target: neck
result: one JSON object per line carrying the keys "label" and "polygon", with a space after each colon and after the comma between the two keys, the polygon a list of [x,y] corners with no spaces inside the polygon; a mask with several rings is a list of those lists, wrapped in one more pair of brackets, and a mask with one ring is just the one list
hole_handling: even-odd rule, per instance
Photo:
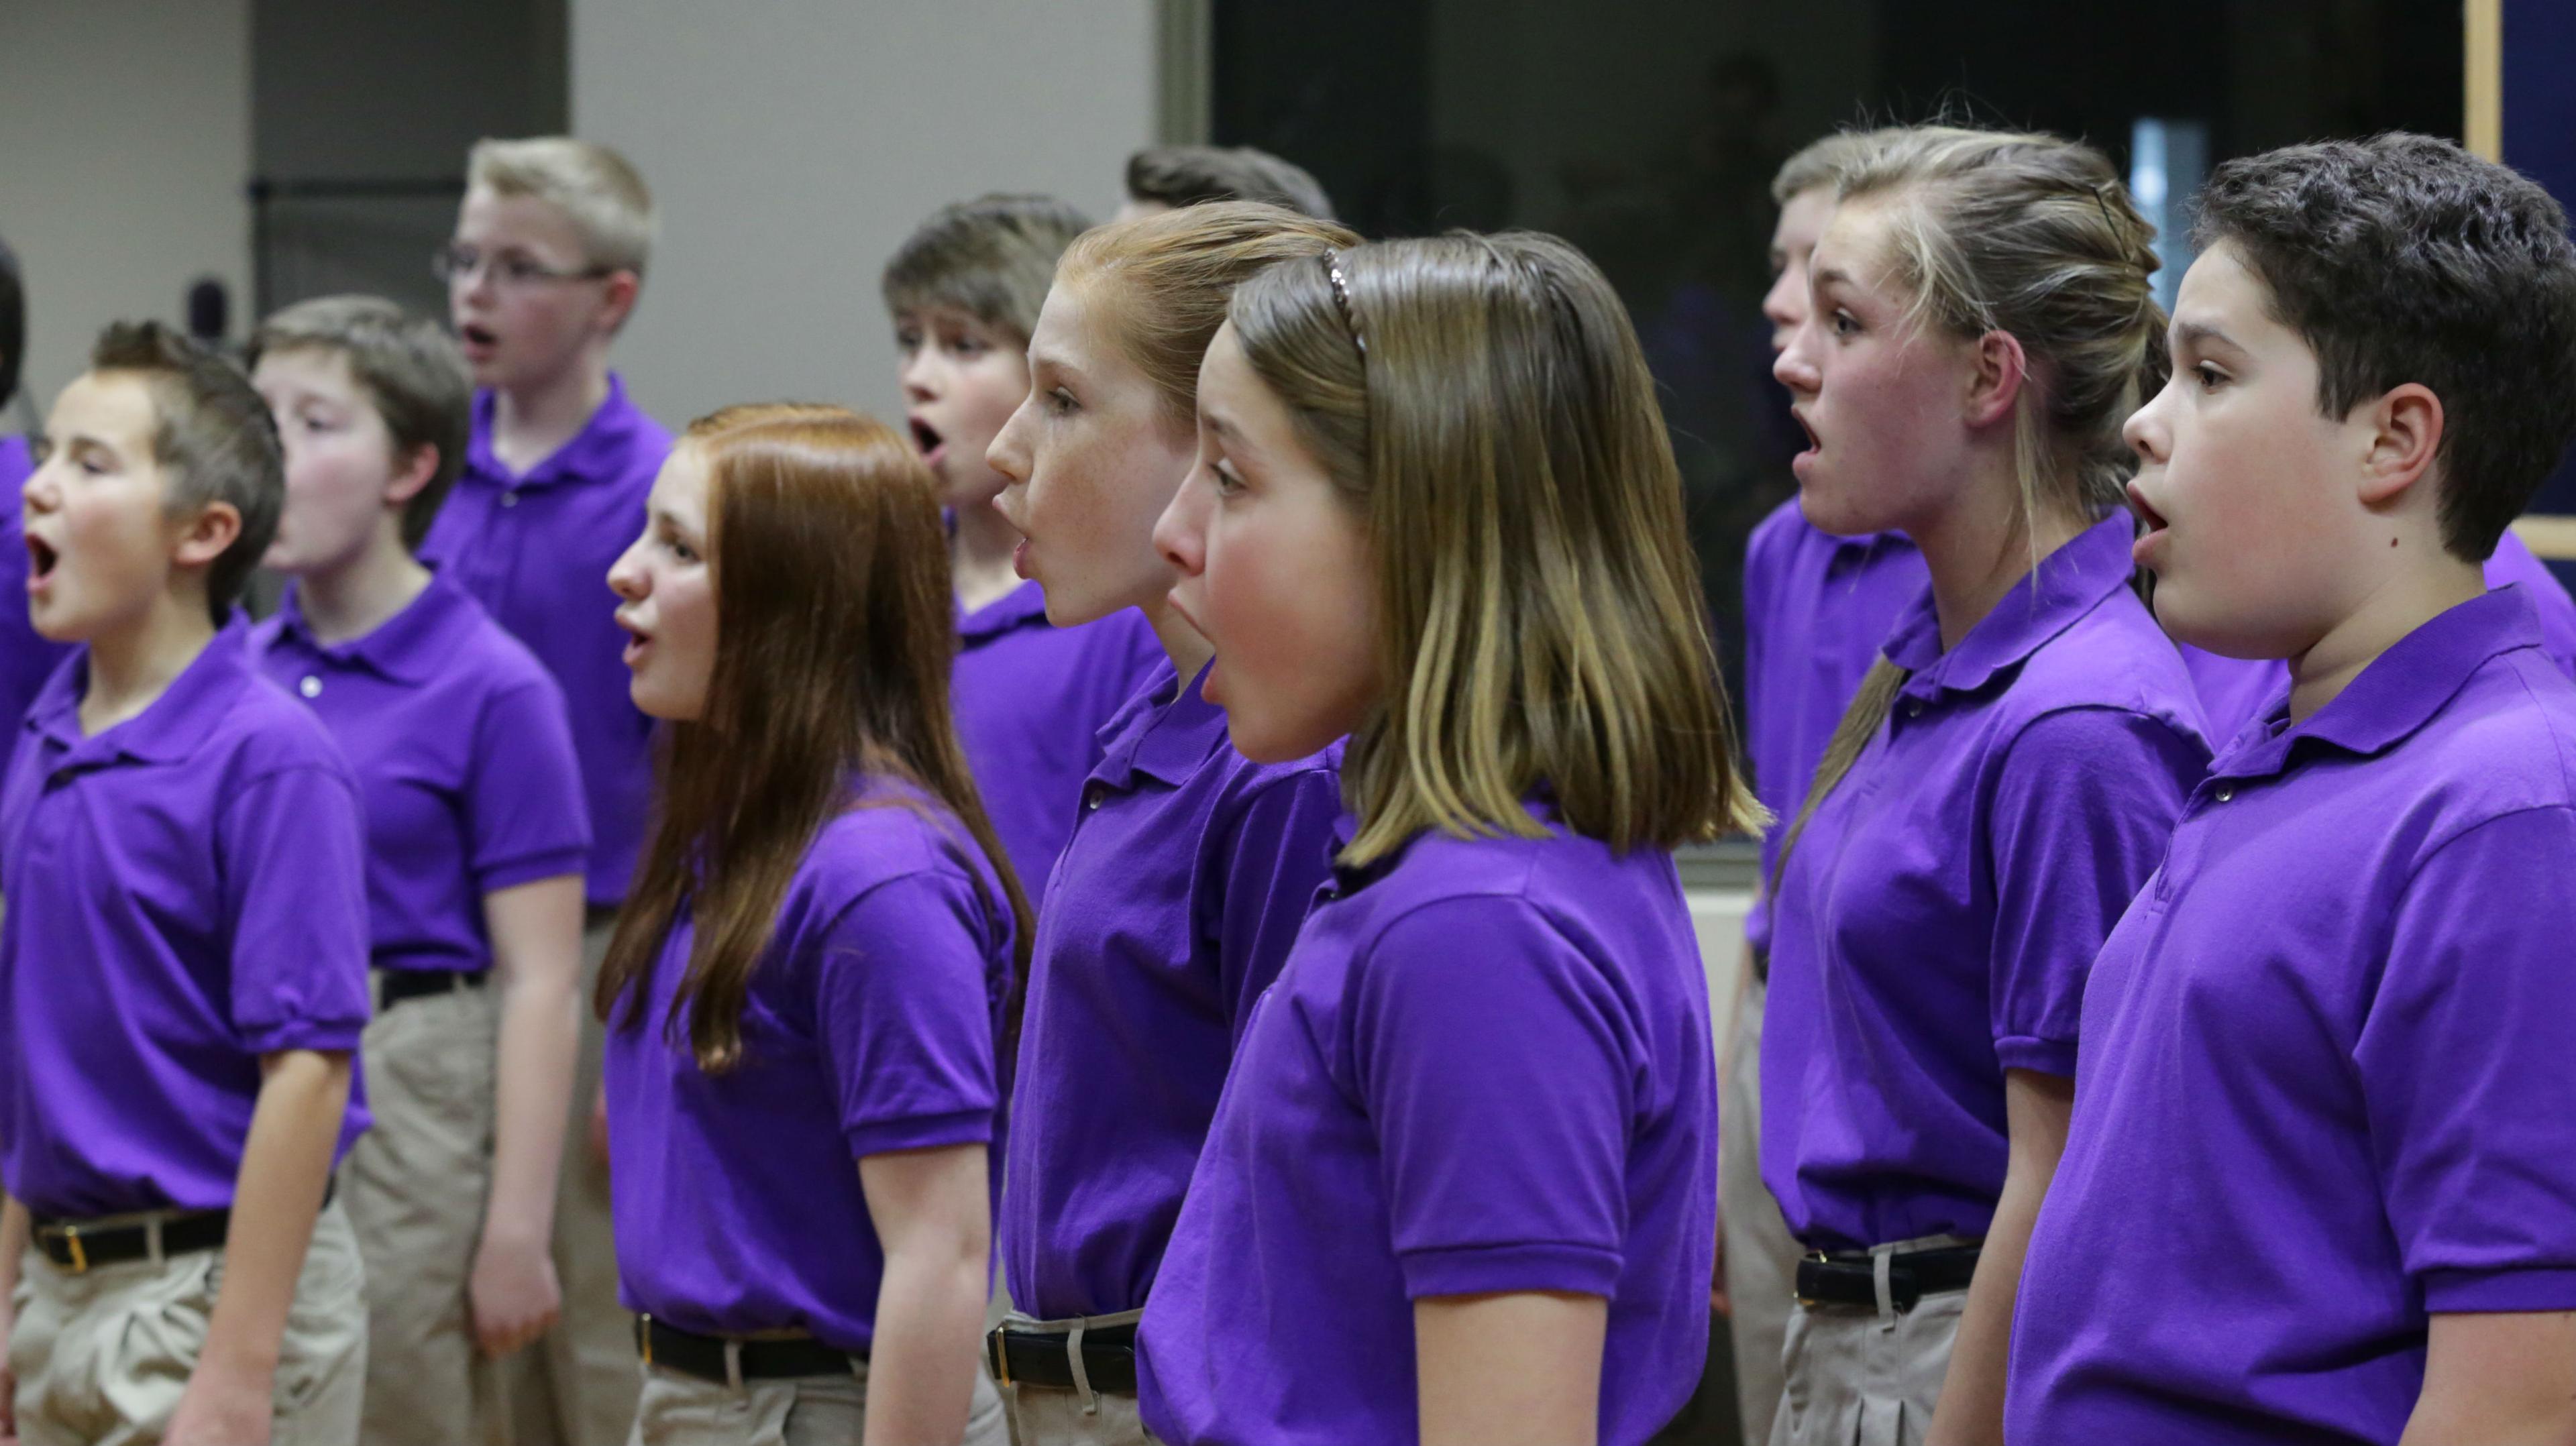
{"label": "neck", "polygon": [[429,582],[430,572],[415,560],[401,542],[397,524],[389,517],[365,547],[344,563],[299,574],[298,606],[317,641],[336,643],[368,635],[416,599]]}
{"label": "neck", "polygon": [[2421,565],[2393,570],[2305,652],[2288,660],[2291,674],[2290,721],[2295,726],[2325,707],[2375,660],[2404,637],[2451,608],[2482,595],[2487,590],[2481,565],[2455,558],[2430,539],[2409,538],[2428,552]]}
{"label": "neck", "polygon": [[1214,646],[1169,604],[1166,598],[1140,608],[1157,636],[1185,688],[1214,656]]}
{"label": "neck", "polygon": [[581,360],[560,376],[534,386],[495,390],[492,444],[497,455],[515,471],[523,471],[546,459],[579,434],[609,395],[609,378],[604,356],[586,351]]}
{"label": "neck", "polygon": [[134,623],[89,640],[87,686],[78,711],[83,734],[92,735],[136,716],[148,708],[208,645],[215,633],[204,598],[192,593],[164,594]]}
{"label": "neck", "polygon": [[987,503],[955,509],[950,547],[953,591],[961,608],[971,613],[1009,594],[1021,584],[1013,560],[1021,536]]}
{"label": "neck", "polygon": [[1955,501],[1942,515],[1906,529],[1927,561],[1944,652],[1955,646],[2032,571],[2034,559],[2045,557],[2081,533],[2088,524],[2084,519],[2054,514],[2031,519],[2026,526],[2020,514],[2018,481],[2008,461],[1984,469],[1988,474],[1954,490]]}

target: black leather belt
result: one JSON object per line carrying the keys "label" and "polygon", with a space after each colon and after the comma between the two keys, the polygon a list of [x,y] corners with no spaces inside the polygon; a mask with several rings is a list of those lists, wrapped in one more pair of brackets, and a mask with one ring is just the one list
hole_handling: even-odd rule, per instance
{"label": "black leather belt", "polygon": [[[997,1385],[1021,1384],[1066,1390],[1080,1389],[1073,1373],[1068,1333],[1016,1331],[1006,1326],[994,1329],[987,1337],[987,1358]],[[1097,1327],[1084,1332],[1081,1356],[1090,1387],[1094,1392],[1124,1395],[1137,1394],[1135,1324]]]}
{"label": "black leather belt", "polygon": [[850,1375],[853,1361],[865,1359],[809,1338],[735,1340],[686,1332],[647,1315],[637,1318],[636,1334],[639,1353],[646,1364],[665,1367],[715,1383],[733,1385],[737,1378],[728,1371],[728,1353],[734,1354],[741,1380]]}
{"label": "black leather belt", "polygon": [[[1908,1311],[1925,1296],[1968,1289],[1973,1278],[1981,1246],[1967,1245],[1898,1253],[1889,1257],[1889,1299],[1896,1311]],[[1798,1261],[1795,1291],[1800,1304],[1854,1306],[1876,1310],[1875,1258],[1868,1252],[1813,1252]]]}
{"label": "black leather belt", "polygon": [[377,971],[378,1009],[387,1009],[409,1000],[487,987],[489,970],[468,971],[385,968]]}
{"label": "black leather belt", "polygon": [[[158,1226],[161,1254],[166,1257],[223,1247],[227,1239],[230,1209],[165,1214],[157,1220],[103,1225],[64,1219],[34,1221],[30,1242],[55,1265],[76,1274],[111,1264],[151,1258],[153,1227]],[[327,1184],[322,1204],[327,1207],[336,1190],[336,1181]]]}

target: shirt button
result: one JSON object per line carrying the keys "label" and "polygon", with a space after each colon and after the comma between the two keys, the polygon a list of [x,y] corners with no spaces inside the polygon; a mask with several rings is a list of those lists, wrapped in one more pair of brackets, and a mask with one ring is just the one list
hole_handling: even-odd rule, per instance
{"label": "shirt button", "polygon": [[1086,812],[1095,811],[1101,806],[1105,798],[1107,790],[1105,785],[1098,782],[1091,782],[1086,788],[1083,797],[1083,807]]}
{"label": "shirt button", "polygon": [[2232,800],[2233,794],[2233,786],[2222,784],[2213,789],[2213,797],[2217,802],[2224,803]]}
{"label": "shirt button", "polygon": [[1910,718],[1919,718],[1924,710],[1924,704],[1919,700],[1912,700],[1906,706],[1906,715]]}
{"label": "shirt button", "polygon": [[505,508],[514,508],[519,503],[519,494],[514,491],[505,491],[501,496],[500,505]]}
{"label": "shirt button", "polygon": [[301,695],[308,699],[316,697],[322,689],[322,683],[318,676],[306,675],[297,686]]}

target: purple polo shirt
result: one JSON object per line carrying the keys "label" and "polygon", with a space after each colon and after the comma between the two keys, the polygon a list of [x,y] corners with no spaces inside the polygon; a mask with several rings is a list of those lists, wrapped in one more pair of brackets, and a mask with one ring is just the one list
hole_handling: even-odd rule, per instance
{"label": "purple polo shirt", "polygon": [[1911,673],[1888,719],[1810,822],[1785,867],[1775,901],[1762,1073],[1762,1171],[1794,1234],[1816,1249],[1853,1249],[1938,1234],[1985,1235],[2006,1171],[2005,1070],[2074,1074],[2082,984],[2100,943],[2161,856],[2183,796],[2209,759],[2189,678],[2178,655],[2129,586],[2132,522],[2114,513],[2049,556],[1946,653],[1928,587],[1898,624],[1885,652]]}
{"label": "purple polo shirt", "polygon": [[23,541],[23,516],[19,502],[23,485],[34,469],[29,444],[23,436],[0,437],[0,770],[5,770],[9,750],[15,747],[21,721],[45,681],[71,652],[72,646],[44,639],[32,626],[25,591],[29,560]]}
{"label": "purple polo shirt", "polygon": [[[257,675],[237,616],[140,715],[85,738],[76,714],[87,680],[86,652],[53,676],[32,706],[0,796],[0,1172],[8,1192],[38,1216],[86,1218],[160,1208],[229,1207],[260,1083],[260,1056],[281,1050],[355,1051],[369,1015],[364,849],[357,787],[331,738],[312,714]],[[335,1163],[367,1122],[354,1088],[334,1155]]]}
{"label": "purple polo shirt", "polygon": [[1412,1301],[1429,1296],[1528,1291],[1587,1293],[1610,1302],[1598,1408],[1604,1446],[1635,1446],[1664,1426],[1691,1394],[1705,1365],[1716,1203],[1716,1087],[1705,977],[1673,860],[1660,849],[1617,855],[1533,804],[1547,837],[1466,839],[1429,833],[1323,893],[1276,984],[1258,1001],[1142,1326],[1141,1400],[1146,1423],[1172,1445],[1405,1443],[1419,1439]]}
{"label": "purple polo shirt", "polygon": [[1042,587],[1032,580],[961,619],[951,692],[956,727],[983,801],[1024,888],[1033,899],[1039,897],[1074,825],[1082,785],[1101,760],[1100,731],[1139,690],[1166,656],[1142,612],[1127,608],[1092,623],[1059,630],[1046,621]]}
{"label": "purple polo shirt", "polygon": [[478,393],[465,467],[419,551],[533,653],[562,687],[582,776],[592,840],[585,892],[592,905],[613,905],[623,896],[645,832],[651,782],[650,720],[631,703],[624,634],[614,621],[615,599],[605,583],[611,565],[643,530],[646,497],[671,444],[671,435],[629,401],[622,380],[612,375],[608,397],[577,436],[524,475],[512,475],[492,452],[493,396]]}
{"label": "purple polo shirt", "polygon": [[[1779,847],[1808,790],[1816,766],[1896,619],[1930,581],[1919,551],[1899,532],[1836,538],[1808,523],[1794,498],[1780,505],[1756,527],[1749,540],[1745,565],[1745,737],[1757,796],[1778,820],[1762,841],[1762,879],[1770,880]],[[1745,929],[1757,950],[1769,947],[1768,893],[1758,892]]]}
{"label": "purple polo shirt", "polygon": [[672,1016],[695,934],[685,911],[666,939],[649,977],[611,1015],[603,1073],[609,1108],[613,1220],[624,1305],[689,1331],[726,1336],[794,1328],[852,1354],[868,1350],[884,1259],[857,1175],[857,1159],[886,1152],[991,1142],[997,1113],[995,1047],[1013,970],[1014,928],[998,884],[956,819],[900,784],[875,783],[862,804],[827,822],[792,878],[742,1016],[745,1063],[720,1077],[701,1072]]}
{"label": "purple polo shirt", "polygon": [[[2223,747],[2285,696],[2291,681],[2286,662],[2275,659],[2240,659],[2225,657],[2185,644],[2180,647],[2198,688],[2213,740]],[[2536,615],[2544,653],[2562,673],[2576,679],[2576,599],[2514,532],[2507,531],[2482,569],[2486,584],[2491,591],[2519,584]]]}
{"label": "purple polo shirt", "polygon": [[2397,1443],[2423,1386],[2429,1313],[2576,1310],[2576,980],[2567,949],[2576,932],[2576,695],[2519,598],[2493,593],[2442,613],[2375,660],[2339,695],[2300,726],[2252,731],[2220,756],[2189,802],[2162,868],[2110,937],[2092,974],[2072,1134],[2029,1247],[2014,1330],[2006,1431],[2013,1442]]}
{"label": "purple polo shirt", "polygon": [[457,587],[437,573],[412,603],[362,638],[326,646],[315,639],[290,588],[277,613],[252,630],[252,650],[266,676],[304,701],[327,724],[357,778],[364,806],[373,965],[386,968],[481,972],[493,962],[483,909],[484,896],[524,883],[582,872],[589,845],[579,777],[560,691],[540,664]]}
{"label": "purple polo shirt", "polygon": [[1102,733],[1103,757],[1079,796],[1083,810],[1042,905],[1015,1078],[1005,1194],[997,1234],[1012,1297],[1019,1309],[1046,1319],[1125,1312],[1146,1304],[1253,1001],[1279,972],[1318,888],[1329,876],[1339,804],[1339,748],[1290,764],[1252,764],[1232,748],[1223,712],[1203,698],[1204,671],[1184,690],[1167,661]]}

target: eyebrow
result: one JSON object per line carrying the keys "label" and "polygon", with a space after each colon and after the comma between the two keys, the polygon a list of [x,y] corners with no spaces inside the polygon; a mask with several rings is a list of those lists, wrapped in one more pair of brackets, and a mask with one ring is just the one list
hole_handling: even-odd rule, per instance
{"label": "eyebrow", "polygon": [[1837,267],[1825,267],[1811,270],[1811,286],[1820,287],[1835,284],[1857,285],[1850,274]]}
{"label": "eyebrow", "polygon": [[2199,322],[2176,320],[2173,329],[2173,342],[2175,346],[2216,344],[2234,350],[2243,351],[2242,345],[2215,326]]}

